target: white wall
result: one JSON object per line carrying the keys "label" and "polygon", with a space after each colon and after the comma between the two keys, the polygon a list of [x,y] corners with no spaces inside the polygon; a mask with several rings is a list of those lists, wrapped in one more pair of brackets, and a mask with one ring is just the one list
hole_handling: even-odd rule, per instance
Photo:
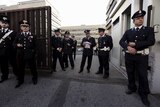
{"label": "white wall", "polygon": [[[123,24],[122,14],[130,5],[132,0],[126,0],[122,5],[121,7],[115,14],[112,18],[112,24],[111,35],[113,39],[113,48],[111,52],[111,61],[115,66],[120,67],[120,63],[121,59],[120,57],[121,53],[121,48],[119,44],[119,42],[124,32],[123,33],[123,28],[122,24],[123,26],[122,22]],[[113,26],[113,22],[119,17],[119,23],[117,25]]]}
{"label": "white wall", "polygon": [[[150,61],[152,66],[152,70],[151,74],[152,72],[151,87],[151,92],[154,93],[160,93],[160,84],[159,86],[160,80],[160,32],[159,33],[155,33],[156,43],[152,48],[152,57],[150,57]],[[160,26],[160,15],[159,13],[160,9],[159,5],[160,7],[160,0],[152,0],[153,6],[153,24],[152,26],[156,24],[159,24]],[[160,28],[158,29],[160,30]]]}

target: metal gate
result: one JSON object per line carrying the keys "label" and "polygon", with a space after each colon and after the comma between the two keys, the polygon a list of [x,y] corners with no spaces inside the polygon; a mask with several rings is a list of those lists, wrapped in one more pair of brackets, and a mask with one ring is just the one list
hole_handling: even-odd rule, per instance
{"label": "metal gate", "polygon": [[30,23],[31,32],[35,34],[37,39],[37,48],[36,61],[38,69],[50,69],[51,65],[51,50],[50,46],[51,28],[51,8],[50,6],[46,6],[44,7],[30,8],[14,10],[0,11],[0,14],[4,14],[8,16],[10,20],[10,28],[18,32],[20,31],[19,22],[21,20],[25,19],[29,21]]}

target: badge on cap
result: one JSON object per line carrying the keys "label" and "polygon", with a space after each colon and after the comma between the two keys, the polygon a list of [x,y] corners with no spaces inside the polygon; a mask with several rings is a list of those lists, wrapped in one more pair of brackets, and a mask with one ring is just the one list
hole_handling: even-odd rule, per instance
{"label": "badge on cap", "polygon": [[26,24],[28,22],[25,20],[23,20],[23,23]]}
{"label": "badge on cap", "polygon": [[5,17],[3,17],[3,20],[7,20],[7,18]]}

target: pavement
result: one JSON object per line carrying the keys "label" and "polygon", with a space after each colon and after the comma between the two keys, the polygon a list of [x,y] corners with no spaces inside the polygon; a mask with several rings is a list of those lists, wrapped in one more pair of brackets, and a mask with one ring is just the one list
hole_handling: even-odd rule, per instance
{"label": "pavement", "polygon": [[[103,80],[102,75],[96,75],[95,73],[98,69],[99,64],[97,56],[94,56],[93,59],[91,71],[90,73],[87,73],[87,71],[84,67],[84,71],[80,74],[78,73],[80,66],[81,59],[82,55],[77,55],[77,57],[75,61],[75,69],[73,70],[69,67],[66,71],[62,71],[59,66],[59,61],[57,64],[57,72],[50,74],[49,71],[39,71],[39,76],[38,83],[37,85],[33,85],[31,79],[32,78],[29,72],[27,72],[25,78],[25,82],[20,88],[16,89],[14,88],[16,84],[16,79],[14,75],[10,74],[9,78],[10,79],[0,84],[0,107],[145,107],[142,103],[138,94],[136,93],[135,93],[131,95],[127,95],[126,96],[125,91],[127,88],[127,80],[118,70],[114,68],[114,66],[110,64],[110,76],[108,79],[104,79]],[[151,103],[151,107],[160,107],[160,101],[158,95],[149,95],[149,99]]]}

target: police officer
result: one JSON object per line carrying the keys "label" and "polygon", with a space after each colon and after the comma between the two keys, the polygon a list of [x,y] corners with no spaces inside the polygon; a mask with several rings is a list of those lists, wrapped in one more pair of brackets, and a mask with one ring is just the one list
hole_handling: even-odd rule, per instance
{"label": "police officer", "polygon": [[51,73],[56,72],[56,67],[57,59],[59,59],[60,64],[63,71],[65,71],[63,60],[62,55],[63,41],[63,39],[60,32],[60,29],[56,29],[55,31],[54,29],[55,35],[51,37],[51,44],[53,52],[53,71],[52,69]]}
{"label": "police officer", "polygon": [[76,40],[74,35],[70,36],[72,37],[73,41],[72,53],[75,61],[76,58],[76,54],[77,44],[77,40]]}
{"label": "police officer", "polygon": [[37,83],[37,72],[35,59],[35,55],[36,49],[35,51],[36,45],[36,39],[35,35],[34,35],[29,31],[30,27],[29,25],[30,25],[27,20],[23,20],[19,22],[21,31],[16,37],[14,43],[14,45],[17,49],[17,58],[18,74],[18,82],[16,86],[14,87],[16,88],[20,87],[24,82],[25,68],[26,64],[28,64],[31,71],[33,78],[32,76],[32,81],[35,86]]}
{"label": "police officer", "polygon": [[63,59],[65,66],[66,69],[68,66],[68,57],[70,62],[71,66],[71,69],[74,69],[74,64],[72,52],[73,43],[74,43],[73,39],[70,38],[70,32],[68,31],[66,31],[64,36],[63,43],[63,57],[64,61]]}
{"label": "police officer", "polygon": [[100,36],[98,39],[98,52],[99,64],[100,64],[98,72],[95,73],[98,74],[103,74],[103,78],[108,78],[109,76],[109,53],[113,47],[112,37],[108,35],[105,34],[105,29],[103,28],[98,28],[98,32]]}
{"label": "police officer", "polygon": [[86,60],[87,57],[88,59],[88,63],[87,68],[88,74],[90,71],[92,61],[93,51],[93,47],[96,46],[95,38],[91,37],[90,32],[90,30],[85,30],[84,32],[86,35],[87,36],[83,38],[81,44],[81,45],[83,48],[83,52],[82,59],[80,67],[80,69],[79,73],[83,72],[83,70]]}
{"label": "police officer", "polygon": [[148,98],[148,94],[150,93],[148,81],[147,74],[148,61],[149,47],[150,46],[154,45],[155,41],[155,37],[154,33],[153,28],[143,26],[144,18],[144,17],[146,13],[144,10],[140,10],[136,12],[135,12],[132,17],[135,27],[130,29],[125,32],[119,43],[121,45],[125,52],[125,61],[126,69],[128,77],[128,89],[126,92],[126,94],[131,94],[137,90],[137,87],[135,83],[135,70],[136,70],[139,82],[138,92],[144,105],[149,106],[150,104]]}
{"label": "police officer", "polygon": [[0,17],[1,28],[0,31],[0,62],[1,70],[2,74],[0,83],[1,83],[6,80],[8,79],[9,70],[8,67],[8,63],[10,63],[13,69],[13,72],[17,78],[17,74],[16,59],[16,51],[14,47],[13,46],[13,42],[16,36],[16,32],[10,29],[9,28],[9,22],[10,22],[7,17],[8,16],[3,15],[1,16]]}

